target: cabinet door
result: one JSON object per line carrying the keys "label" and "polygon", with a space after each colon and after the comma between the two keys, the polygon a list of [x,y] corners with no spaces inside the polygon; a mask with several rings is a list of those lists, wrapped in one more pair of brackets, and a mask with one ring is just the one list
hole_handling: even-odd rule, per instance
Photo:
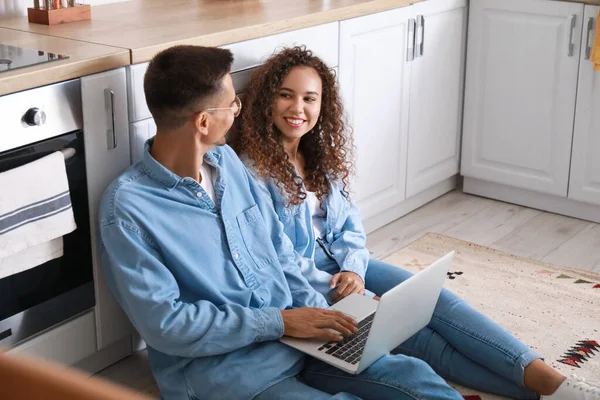
{"label": "cabinet door", "polygon": [[405,190],[410,71],[410,65],[407,61],[408,31],[409,21],[412,17],[412,7],[406,7],[340,22],[340,54],[339,79],[346,110],[349,116],[349,125],[353,127],[354,143],[356,147],[356,175],[353,185],[354,199],[360,207],[363,219],[367,219],[382,211],[402,202],[405,197]]}
{"label": "cabinet door", "polygon": [[576,200],[600,205],[600,79],[600,72],[593,72],[593,64],[590,60],[590,51],[595,37],[596,21],[599,13],[600,7],[596,6],[585,6],[584,22],[579,80],[572,154],[569,193],[568,197]]}
{"label": "cabinet door", "polygon": [[149,118],[144,120],[132,123],[130,123],[130,139],[131,163],[133,164],[142,159],[143,155],[145,142],[156,135],[157,128],[153,118]]}
{"label": "cabinet door", "polygon": [[408,153],[406,197],[410,197],[458,173],[459,169],[460,140],[462,112],[464,60],[466,45],[466,0],[430,0],[415,5],[414,9],[417,16],[417,48],[411,70],[409,132],[408,130]]}
{"label": "cabinet door", "polygon": [[465,176],[566,197],[568,183],[582,26],[583,4],[538,0],[471,0],[467,57],[462,164],[461,171]]}
{"label": "cabinet door", "polygon": [[101,269],[97,232],[98,226],[98,209],[100,198],[108,185],[130,165],[130,155],[127,114],[127,93],[125,68],[114,70],[81,78],[84,133],[84,138],[92,243],[96,297],[96,320],[98,347],[100,349],[122,338],[133,330],[127,318],[112,296],[104,281]]}

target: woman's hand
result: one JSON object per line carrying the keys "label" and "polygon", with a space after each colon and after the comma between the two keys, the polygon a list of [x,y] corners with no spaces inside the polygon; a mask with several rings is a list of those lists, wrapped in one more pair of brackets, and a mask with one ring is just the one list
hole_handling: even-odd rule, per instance
{"label": "woman's hand", "polygon": [[284,335],[299,338],[316,338],[326,340],[341,341],[344,336],[349,336],[357,331],[357,322],[350,317],[338,311],[307,307],[280,311],[281,313],[284,325]]}
{"label": "woman's hand", "polygon": [[362,278],[357,274],[353,272],[346,272],[348,271],[335,274],[332,278],[330,282],[330,288],[332,289],[338,287],[332,295],[332,301],[336,302],[340,300],[353,293],[364,294],[365,287]]}

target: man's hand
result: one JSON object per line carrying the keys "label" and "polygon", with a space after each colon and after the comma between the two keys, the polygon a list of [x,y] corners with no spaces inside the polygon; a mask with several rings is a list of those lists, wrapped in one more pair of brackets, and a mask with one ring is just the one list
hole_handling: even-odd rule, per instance
{"label": "man's hand", "polygon": [[[357,322],[350,317],[338,311],[317,308],[305,307],[294,309],[280,311],[284,322],[284,335],[299,338],[316,338],[326,340],[341,341],[343,337],[357,332]],[[332,329],[337,332],[332,332],[327,329]]]}
{"label": "man's hand", "polygon": [[353,293],[364,294],[364,283],[361,277],[357,274],[353,272],[340,272],[333,276],[330,282],[330,288],[333,289],[337,284],[337,288],[333,294],[331,299],[334,303]]}

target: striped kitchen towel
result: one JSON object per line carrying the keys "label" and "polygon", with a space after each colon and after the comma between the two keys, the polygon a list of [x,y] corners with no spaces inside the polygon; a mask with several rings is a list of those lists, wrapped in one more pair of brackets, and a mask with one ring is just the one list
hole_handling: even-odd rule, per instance
{"label": "striped kitchen towel", "polygon": [[76,229],[69,190],[64,155],[60,152],[56,152],[31,163],[0,173],[0,254],[0,279],[26,270],[63,255],[63,235],[70,233]]}

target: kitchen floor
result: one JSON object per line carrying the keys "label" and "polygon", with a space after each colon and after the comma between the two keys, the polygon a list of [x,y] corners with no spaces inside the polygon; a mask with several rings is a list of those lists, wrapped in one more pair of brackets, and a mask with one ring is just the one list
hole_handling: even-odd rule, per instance
{"label": "kitchen floor", "polygon": [[[453,191],[441,197],[388,225],[368,235],[368,246],[375,258],[383,258],[404,247],[427,232],[440,233],[514,254],[559,265],[600,272],[600,225],[576,219],[492,200],[466,194],[459,191]],[[142,351],[131,356],[97,374],[99,376],[147,394],[156,395],[156,388],[148,364],[146,351]]]}

